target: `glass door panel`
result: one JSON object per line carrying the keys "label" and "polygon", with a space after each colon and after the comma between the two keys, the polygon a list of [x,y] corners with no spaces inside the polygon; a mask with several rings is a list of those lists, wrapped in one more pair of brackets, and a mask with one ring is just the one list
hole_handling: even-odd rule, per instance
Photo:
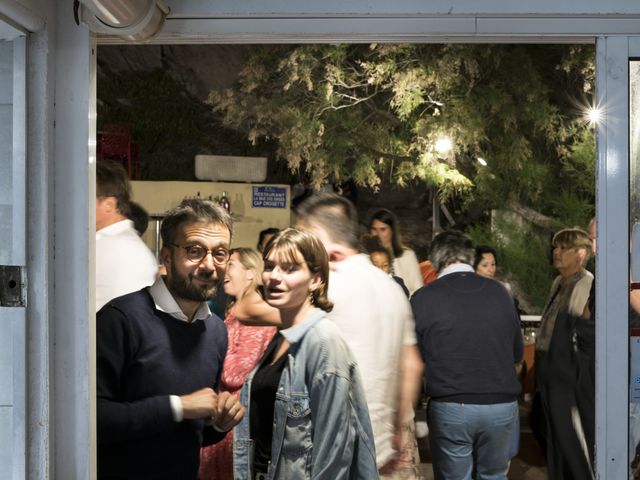
{"label": "glass door panel", "polygon": [[629,446],[630,478],[640,478],[640,60],[630,60],[629,67],[630,86],[629,91],[630,100],[629,111],[630,122],[629,126],[630,140],[629,144],[630,168],[629,181],[630,185],[629,196],[630,256],[629,329],[630,362],[629,403]]}

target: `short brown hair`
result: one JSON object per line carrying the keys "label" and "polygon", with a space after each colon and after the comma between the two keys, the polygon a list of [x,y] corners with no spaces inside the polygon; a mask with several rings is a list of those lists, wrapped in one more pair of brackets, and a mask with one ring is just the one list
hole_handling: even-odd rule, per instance
{"label": "short brown hair", "polygon": [[327,312],[332,311],[333,305],[328,299],[329,265],[327,251],[316,235],[311,232],[288,228],[278,233],[267,245],[263,253],[263,259],[267,259],[273,251],[278,257],[295,264],[300,264],[300,255],[312,274],[320,274],[321,286],[311,293],[311,300],[313,305]]}
{"label": "short brown hair", "polygon": [[108,160],[101,160],[96,163],[96,198],[115,197],[119,213],[129,218],[131,216],[130,197],[130,184],[125,169],[118,163]]}
{"label": "short brown hair", "polygon": [[174,241],[177,228],[183,223],[188,222],[190,223],[195,222],[214,223],[223,225],[228,229],[231,237],[232,235],[232,219],[228,212],[222,207],[211,201],[199,199],[185,199],[176,207],[167,212],[162,223],[160,232],[163,244],[166,247],[170,246]]}
{"label": "short brown hair", "polygon": [[354,205],[346,198],[333,193],[319,193],[311,196],[298,206],[296,210],[297,218],[304,223],[314,224],[324,229],[332,242],[353,248],[358,248],[358,223],[357,212]]}

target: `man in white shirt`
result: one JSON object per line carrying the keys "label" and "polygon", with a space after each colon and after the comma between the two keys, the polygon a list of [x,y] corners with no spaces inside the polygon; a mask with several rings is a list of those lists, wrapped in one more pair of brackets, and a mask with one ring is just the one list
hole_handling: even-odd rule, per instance
{"label": "man in white shirt", "polygon": [[137,234],[132,221],[128,218],[130,213],[130,186],[125,171],[120,165],[110,161],[99,161],[96,166],[96,312],[112,299],[148,286],[154,282],[158,271],[157,261],[152,253]]}
{"label": "man in white shirt", "polygon": [[372,265],[368,257],[358,252],[357,216],[354,206],[345,198],[332,194],[319,194],[308,199],[298,207],[298,226],[313,232],[320,238],[328,252],[332,270],[329,281],[329,298],[335,305],[329,316],[340,328],[357,361],[361,373],[372,425],[378,465],[382,478],[393,478],[407,475],[406,470],[417,468],[406,447],[398,451],[400,445],[416,439],[406,435],[407,426],[413,424],[413,405],[418,396],[423,365],[416,346],[415,326],[409,303],[401,288],[381,270]]}

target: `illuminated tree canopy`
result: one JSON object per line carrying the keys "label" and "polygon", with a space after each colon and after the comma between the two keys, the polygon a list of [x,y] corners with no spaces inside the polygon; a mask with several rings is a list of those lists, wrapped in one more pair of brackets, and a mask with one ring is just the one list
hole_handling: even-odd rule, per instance
{"label": "illuminated tree canopy", "polygon": [[[488,207],[503,206],[534,214],[531,219],[544,223],[547,219],[572,217],[589,215],[584,206],[593,202],[593,132],[583,121],[581,108],[589,103],[593,88],[593,46],[472,45],[369,45],[256,46],[233,88],[212,92],[208,101],[223,117],[224,125],[245,133],[250,142],[275,141],[279,158],[313,187],[353,179],[357,185],[376,188],[384,181],[400,185],[418,181],[437,186],[443,200],[462,194],[467,201],[483,201]],[[437,151],[436,142],[445,137],[451,139],[452,147],[449,152]],[[477,159],[485,159],[487,166],[481,166]]]}

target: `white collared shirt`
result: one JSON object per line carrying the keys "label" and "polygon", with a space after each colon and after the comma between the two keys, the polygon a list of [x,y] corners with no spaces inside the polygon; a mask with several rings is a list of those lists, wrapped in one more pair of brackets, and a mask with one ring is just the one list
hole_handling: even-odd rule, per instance
{"label": "white collared shirt", "polygon": [[156,278],[158,270],[157,262],[153,254],[140,238],[135,230],[131,220],[125,219],[103,228],[96,232],[96,282],[95,286],[96,302],[96,311],[114,298],[139,290],[152,284]]}
{"label": "white collared shirt", "polygon": [[[164,280],[165,277],[159,277],[148,290],[154,301],[156,309],[170,315],[174,318],[181,321],[190,322],[189,318],[184,313],[167,287]],[[194,316],[192,321],[203,320],[209,318],[212,314],[207,302],[201,302]]]}
{"label": "white collared shirt", "polygon": [[460,262],[461,263],[456,263],[446,266],[438,275],[438,279],[449,274],[463,272],[469,272],[473,273],[475,272],[472,266],[468,264]]}

